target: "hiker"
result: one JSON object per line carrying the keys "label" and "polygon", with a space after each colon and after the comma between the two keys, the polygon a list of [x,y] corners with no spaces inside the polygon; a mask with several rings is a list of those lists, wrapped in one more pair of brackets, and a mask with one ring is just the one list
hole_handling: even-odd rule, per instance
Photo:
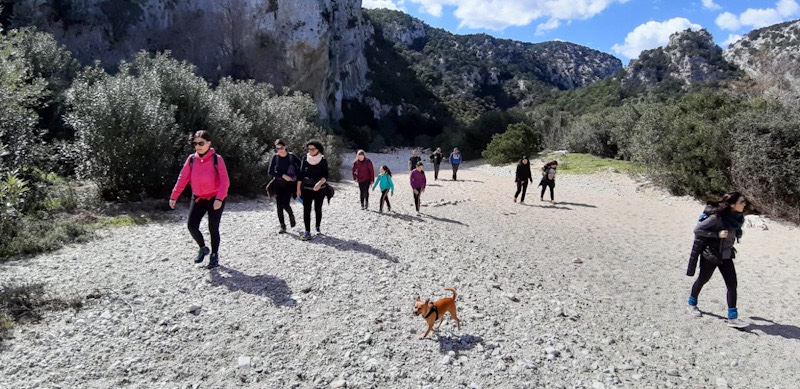
{"label": "hiker", "polygon": [[518,164],[516,169],[515,180],[517,188],[516,192],[514,196],[514,201],[516,204],[517,198],[521,193],[520,205],[524,205],[526,203],[524,202],[528,184],[530,181],[532,184],[532,175],[530,165],[527,156],[523,156]]}
{"label": "hiker", "polygon": [[411,171],[415,170],[417,165],[417,163],[421,161],[421,157],[419,157],[416,149],[412,151],[412,155],[409,159],[409,164],[408,162],[409,170]]}
{"label": "hiker", "polygon": [[441,148],[437,147],[434,153],[430,155],[430,159],[433,165],[434,169],[434,176],[435,180],[438,180],[438,175],[441,163],[443,159],[443,156]]}
{"label": "hiker", "polygon": [[544,165],[541,169],[542,178],[539,185],[542,187],[540,195],[540,200],[544,201],[545,190],[549,187],[550,191],[550,201],[554,203],[554,193],[556,170],[558,165],[557,161],[553,160]]}
{"label": "hiker", "polygon": [[453,181],[457,181],[457,172],[459,167],[462,162],[462,156],[458,148],[454,148],[453,152],[451,153],[449,157],[449,161],[451,164],[453,171]]}
{"label": "hiker", "polygon": [[422,192],[424,192],[426,185],[426,179],[425,174],[423,170],[423,163],[421,162],[417,162],[416,169],[411,172],[410,178],[410,182],[414,195],[414,200],[416,211],[418,217],[420,214],[420,210],[421,202],[420,198]]}
{"label": "hiker", "polygon": [[300,167],[301,161],[296,155],[288,151],[285,142],[278,138],[274,143],[276,153],[272,158],[268,169],[269,175],[273,178],[269,185],[276,198],[276,205],[278,218],[280,225],[279,233],[286,233],[286,227],[284,215],[284,210],[288,215],[291,228],[295,227],[296,223],[295,217],[291,205],[291,200],[295,191],[295,183]]}
{"label": "hiker", "polygon": [[733,259],[736,253],[734,244],[742,235],[742,226],[744,222],[743,212],[747,202],[743,195],[738,192],[731,192],[724,195],[718,203],[709,203],[706,207],[704,214],[701,218],[694,230],[695,238],[690,257],[686,276],[694,276],[699,257],[699,274],[691,289],[687,310],[691,315],[699,317],[702,313],[697,306],[699,294],[704,285],[710,280],[715,269],[719,269],[727,288],[727,300],[728,310],[726,323],[729,327],[740,328],[746,327],[750,324],[738,318],[737,301],[737,278]]}
{"label": "hiker", "polygon": [[328,163],[323,154],[324,150],[323,146],[318,140],[310,140],[306,145],[308,152],[306,156],[301,163],[301,167],[297,179],[297,195],[302,200],[304,211],[303,215],[304,219],[305,233],[300,239],[304,241],[311,239],[310,228],[311,209],[313,204],[316,220],[315,218],[316,235],[321,234],[320,229],[322,214],[322,205],[328,191],[327,179],[329,175]]}
{"label": "hiker", "polygon": [[[206,268],[211,269],[219,266],[219,254],[220,238],[219,227],[230,183],[228,173],[223,159],[211,146],[211,136],[207,131],[201,130],[193,134],[189,141],[196,150],[186,160],[171,194],[169,202],[170,208],[174,209],[178,198],[185,188],[187,184],[191,185],[192,195],[187,226],[191,235],[199,246],[199,251],[194,260],[195,264],[203,262],[205,256],[210,254],[209,262]],[[211,237],[211,250],[206,246],[204,238],[199,228],[201,220],[208,212],[208,226]]]}
{"label": "hiker", "polygon": [[392,179],[392,174],[388,166],[384,165],[380,169],[380,174],[377,180],[373,186],[373,191],[377,185],[379,186],[381,191],[381,196],[379,208],[379,212],[383,213],[383,207],[384,201],[388,208],[388,212],[391,212],[391,206],[388,197],[390,190],[392,197],[394,192],[394,187]]}
{"label": "hiker", "polygon": [[358,150],[356,159],[353,164],[352,171],[353,179],[359,184],[361,209],[364,210],[368,209],[369,195],[369,187],[375,181],[374,168],[372,162],[367,158],[364,150]]}

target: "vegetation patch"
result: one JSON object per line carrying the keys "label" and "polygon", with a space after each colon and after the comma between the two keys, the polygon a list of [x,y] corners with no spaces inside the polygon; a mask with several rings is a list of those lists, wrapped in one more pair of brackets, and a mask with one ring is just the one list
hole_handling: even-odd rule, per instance
{"label": "vegetation patch", "polygon": [[53,311],[69,309],[77,311],[81,309],[83,304],[80,298],[64,298],[48,296],[45,291],[44,284],[36,283],[16,283],[7,281],[0,284],[0,341],[6,338],[10,330],[17,324],[39,323],[47,311]]}

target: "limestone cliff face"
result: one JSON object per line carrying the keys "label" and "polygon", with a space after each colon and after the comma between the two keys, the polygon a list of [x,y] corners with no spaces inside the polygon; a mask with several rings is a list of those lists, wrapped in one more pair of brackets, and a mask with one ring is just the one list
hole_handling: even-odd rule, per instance
{"label": "limestone cliff face", "polygon": [[311,93],[323,117],[340,118],[342,98],[360,99],[368,84],[366,79],[367,63],[364,54],[364,43],[373,30],[362,21],[361,0],[141,0],[137,1],[103,0],[61,1],[62,7],[43,7],[39,0],[22,0],[14,4],[14,15],[25,15],[17,19],[19,24],[34,25],[53,34],[85,64],[99,58],[109,68],[139,50],[170,50],[176,58],[188,61],[197,66],[200,74],[211,80],[226,76],[250,78]]}
{"label": "limestone cliff face", "polygon": [[724,55],[727,60],[736,64],[757,81],[762,90],[765,97],[776,98],[796,106],[800,105],[800,49],[800,19],[759,29],[752,31],[740,40],[729,46]]}

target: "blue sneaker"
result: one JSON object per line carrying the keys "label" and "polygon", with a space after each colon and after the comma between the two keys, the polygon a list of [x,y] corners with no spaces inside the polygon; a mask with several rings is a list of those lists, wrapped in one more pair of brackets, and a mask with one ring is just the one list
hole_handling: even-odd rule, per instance
{"label": "blue sneaker", "polygon": [[305,232],[300,238],[301,241],[307,241],[312,239],[310,232]]}
{"label": "blue sneaker", "polygon": [[211,250],[207,247],[202,247],[201,249],[200,247],[198,254],[194,260],[194,263],[200,263],[204,261],[205,256],[209,254]]}

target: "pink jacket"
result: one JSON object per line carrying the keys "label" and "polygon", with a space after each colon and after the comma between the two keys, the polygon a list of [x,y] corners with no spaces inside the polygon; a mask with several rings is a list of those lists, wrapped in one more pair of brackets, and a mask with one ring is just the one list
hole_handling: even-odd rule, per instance
{"label": "pink jacket", "polygon": [[[210,148],[208,152],[201,158],[195,153],[190,155],[187,159],[179,175],[179,177],[170,197],[171,200],[176,200],[184,190],[187,184],[191,185],[192,191],[196,198],[195,201],[202,199],[208,200],[215,198],[223,201],[227,196],[230,183],[228,173],[223,158],[217,154],[217,165],[216,170],[213,161],[214,149]],[[194,158],[194,162],[190,163],[192,158]]]}

